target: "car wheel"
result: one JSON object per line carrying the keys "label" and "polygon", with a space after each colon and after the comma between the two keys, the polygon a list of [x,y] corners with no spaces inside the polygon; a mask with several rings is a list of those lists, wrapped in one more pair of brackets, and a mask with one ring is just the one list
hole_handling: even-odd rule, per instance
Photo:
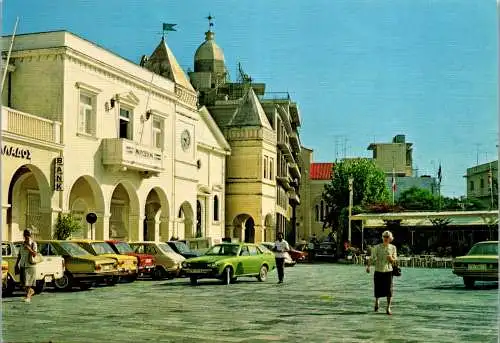
{"label": "car wheel", "polygon": [[45,290],[46,286],[45,280],[36,280],[36,284],[34,288],[34,290],[35,294],[39,294],[41,293]]}
{"label": "car wheel", "polygon": [[268,271],[268,267],[266,265],[262,265],[260,269],[258,279],[261,282],[263,282],[267,280]]}
{"label": "car wheel", "polygon": [[132,274],[134,275],[127,276],[125,279],[126,281],[131,283],[132,282],[136,281],[138,277],[138,274]]}
{"label": "car wheel", "polygon": [[71,274],[67,272],[65,272],[61,278],[55,280],[54,283],[56,289],[61,290],[69,290],[72,288],[73,284],[73,278]]}
{"label": "car wheel", "polygon": [[15,283],[13,279],[9,276],[6,282],[6,286],[3,290],[2,288],[2,297],[4,297],[11,296],[13,293],[15,289]]}
{"label": "car wheel", "polygon": [[155,280],[159,280],[163,279],[168,275],[162,267],[158,267],[154,270],[152,278]]}
{"label": "car wheel", "polygon": [[118,282],[120,278],[118,277],[120,276],[114,276],[105,280],[105,284],[109,286],[115,286]]}
{"label": "car wheel", "polygon": [[236,279],[233,275],[233,271],[232,267],[228,266],[223,270],[222,280],[223,284],[227,284],[231,282],[234,278],[234,280]]}
{"label": "car wheel", "polygon": [[475,281],[473,278],[465,277],[463,279],[464,284],[466,288],[470,289],[474,287]]}
{"label": "car wheel", "polygon": [[193,287],[194,286],[198,284],[198,279],[195,277],[190,277],[190,283]]}

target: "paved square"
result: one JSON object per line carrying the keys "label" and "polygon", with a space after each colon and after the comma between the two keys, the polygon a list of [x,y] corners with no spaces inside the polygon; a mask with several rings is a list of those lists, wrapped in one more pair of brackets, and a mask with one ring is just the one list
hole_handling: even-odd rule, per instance
{"label": "paved square", "polygon": [[190,286],[185,278],[169,281],[138,281],[134,283],[92,289],[88,291],[58,292],[49,291],[35,298],[31,304],[23,304],[20,297],[3,298],[3,342],[176,342],[347,342],[427,342],[445,343],[470,342],[497,342],[498,284],[480,284],[473,290],[465,290],[460,279],[446,269],[418,269],[404,268],[402,277],[396,279],[392,318],[383,312],[373,314],[372,283],[373,274],[368,275],[362,266],[326,264],[297,265],[286,269],[285,285],[277,285],[276,272],[272,273],[267,283],[261,283],[254,279],[241,279],[235,284],[224,286],[208,280],[195,287]]}

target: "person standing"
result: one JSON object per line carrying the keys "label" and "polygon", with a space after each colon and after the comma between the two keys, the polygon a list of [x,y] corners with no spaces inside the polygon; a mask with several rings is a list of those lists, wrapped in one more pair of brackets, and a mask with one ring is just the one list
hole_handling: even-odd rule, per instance
{"label": "person standing", "polygon": [[279,282],[277,283],[283,283],[284,275],[285,254],[290,250],[289,244],[283,239],[284,237],[282,232],[278,232],[277,237],[274,248],[276,264],[278,274]]}
{"label": "person standing", "polygon": [[393,294],[393,277],[392,273],[393,269],[393,265],[397,259],[397,250],[395,246],[390,243],[393,241],[393,234],[389,231],[384,231],[382,235],[383,243],[377,245],[371,249],[370,259],[367,260],[366,272],[370,274],[370,263],[374,264],[375,268],[374,277],[374,290],[375,302],[374,309],[376,313],[379,308],[379,298],[386,297],[387,301],[386,314],[392,315],[391,307]]}
{"label": "person standing", "polygon": [[23,233],[24,239],[23,246],[20,247],[18,256],[15,267],[16,273],[19,272],[20,276],[21,285],[25,287],[26,295],[24,301],[28,303],[31,302],[31,299],[35,292],[34,288],[36,285],[36,273],[35,264],[30,263],[30,256],[35,257],[37,254],[37,245],[34,241],[31,236],[31,230],[25,229]]}

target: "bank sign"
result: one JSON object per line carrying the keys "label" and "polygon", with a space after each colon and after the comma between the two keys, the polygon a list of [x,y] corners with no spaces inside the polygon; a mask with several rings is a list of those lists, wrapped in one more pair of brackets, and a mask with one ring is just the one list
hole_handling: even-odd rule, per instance
{"label": "bank sign", "polygon": [[2,156],[7,156],[21,159],[25,159],[31,161],[31,157],[32,155],[31,150],[22,147],[18,147],[9,145],[2,145],[2,149],[1,152]]}
{"label": "bank sign", "polygon": [[54,163],[54,190],[57,191],[62,191],[64,190],[63,169],[64,162],[63,161],[63,157],[56,157]]}

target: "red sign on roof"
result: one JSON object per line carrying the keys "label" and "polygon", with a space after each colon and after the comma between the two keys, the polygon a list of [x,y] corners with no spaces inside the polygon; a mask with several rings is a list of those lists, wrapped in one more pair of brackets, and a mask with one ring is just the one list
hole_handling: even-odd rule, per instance
{"label": "red sign on roof", "polygon": [[332,171],[334,163],[311,163],[310,168],[310,179],[313,180],[330,180],[332,175]]}

